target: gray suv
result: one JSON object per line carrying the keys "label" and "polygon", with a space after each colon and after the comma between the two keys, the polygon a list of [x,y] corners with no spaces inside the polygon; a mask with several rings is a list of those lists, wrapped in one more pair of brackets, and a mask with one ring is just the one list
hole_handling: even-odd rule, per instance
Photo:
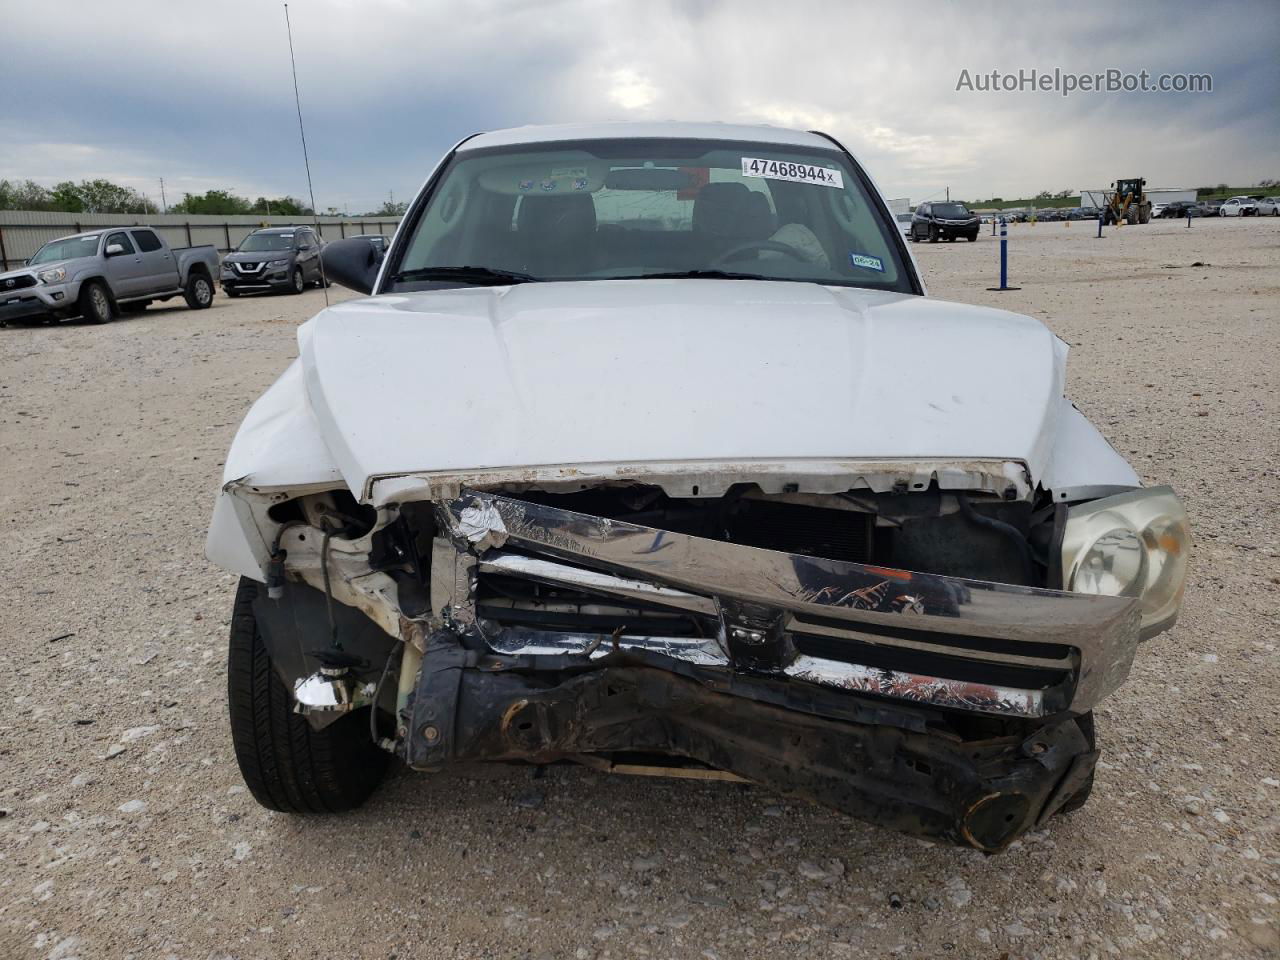
{"label": "gray suv", "polygon": [[235,297],[243,293],[279,290],[300,295],[309,283],[323,284],[320,263],[321,242],[312,227],[262,228],[248,235],[237,248],[223,259],[220,275],[221,286],[228,296]]}

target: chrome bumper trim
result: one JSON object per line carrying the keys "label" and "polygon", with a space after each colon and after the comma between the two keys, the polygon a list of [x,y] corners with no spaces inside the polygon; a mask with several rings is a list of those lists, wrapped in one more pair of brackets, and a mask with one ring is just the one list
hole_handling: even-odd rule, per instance
{"label": "chrome bumper trim", "polygon": [[[730,664],[740,664],[734,650],[759,645],[773,661],[776,674],[856,691],[992,713],[1034,716],[1065,709],[1083,713],[1113,691],[1126,679],[1138,641],[1139,612],[1136,601],[925,574],[754,548],[597,517],[485,493],[471,492],[439,504],[440,528],[453,536],[453,543],[438,543],[436,556],[451,550],[480,557],[480,568],[718,617],[720,650]],[[1062,696],[1051,698],[1036,690],[921,675],[915,672],[778,652],[769,644],[780,640],[784,650],[796,616],[831,623],[833,628],[804,626],[838,639],[847,632],[882,649],[938,653],[981,663],[1060,668],[1074,681]],[[474,623],[474,577],[450,574],[433,579],[432,609],[464,627]],[[553,559],[531,558],[498,552],[512,546]],[[1070,647],[1073,655],[1065,660],[1056,651]]]}

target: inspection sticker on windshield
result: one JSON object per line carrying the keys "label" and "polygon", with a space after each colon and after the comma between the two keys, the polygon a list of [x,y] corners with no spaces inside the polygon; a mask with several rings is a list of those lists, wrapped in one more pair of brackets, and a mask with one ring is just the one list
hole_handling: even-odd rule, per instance
{"label": "inspection sticker on windshield", "polygon": [[883,262],[880,258],[855,252],[850,252],[850,261],[852,266],[884,272]]}
{"label": "inspection sticker on windshield", "polygon": [[842,175],[839,170],[824,168],[809,164],[742,157],[742,175],[746,176],[815,184],[843,189]]}

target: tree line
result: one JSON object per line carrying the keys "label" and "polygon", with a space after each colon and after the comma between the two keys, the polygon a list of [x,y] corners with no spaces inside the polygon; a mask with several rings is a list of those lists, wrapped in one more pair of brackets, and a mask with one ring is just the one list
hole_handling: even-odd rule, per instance
{"label": "tree line", "polygon": [[[101,179],[62,182],[48,188],[29,180],[21,181],[0,180],[0,210],[21,210],[78,213],[155,214],[162,212],[153,201],[132,188]],[[168,208],[169,213],[200,215],[225,215],[312,216],[313,212],[310,206],[291,196],[271,198],[261,196],[252,201],[225,189],[211,189],[202,194],[185,193],[182,199]],[[374,217],[402,215],[408,205],[387,200],[379,209],[354,215]],[[334,216],[342,215],[343,211],[331,206],[323,213]]]}

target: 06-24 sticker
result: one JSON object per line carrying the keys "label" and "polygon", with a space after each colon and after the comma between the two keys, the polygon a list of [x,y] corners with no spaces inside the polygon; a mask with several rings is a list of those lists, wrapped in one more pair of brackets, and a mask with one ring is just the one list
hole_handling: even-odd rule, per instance
{"label": "06-24 sticker", "polygon": [[843,188],[841,171],[804,163],[745,157],[741,158],[742,175],[746,177],[754,177],[814,184],[837,188]]}

